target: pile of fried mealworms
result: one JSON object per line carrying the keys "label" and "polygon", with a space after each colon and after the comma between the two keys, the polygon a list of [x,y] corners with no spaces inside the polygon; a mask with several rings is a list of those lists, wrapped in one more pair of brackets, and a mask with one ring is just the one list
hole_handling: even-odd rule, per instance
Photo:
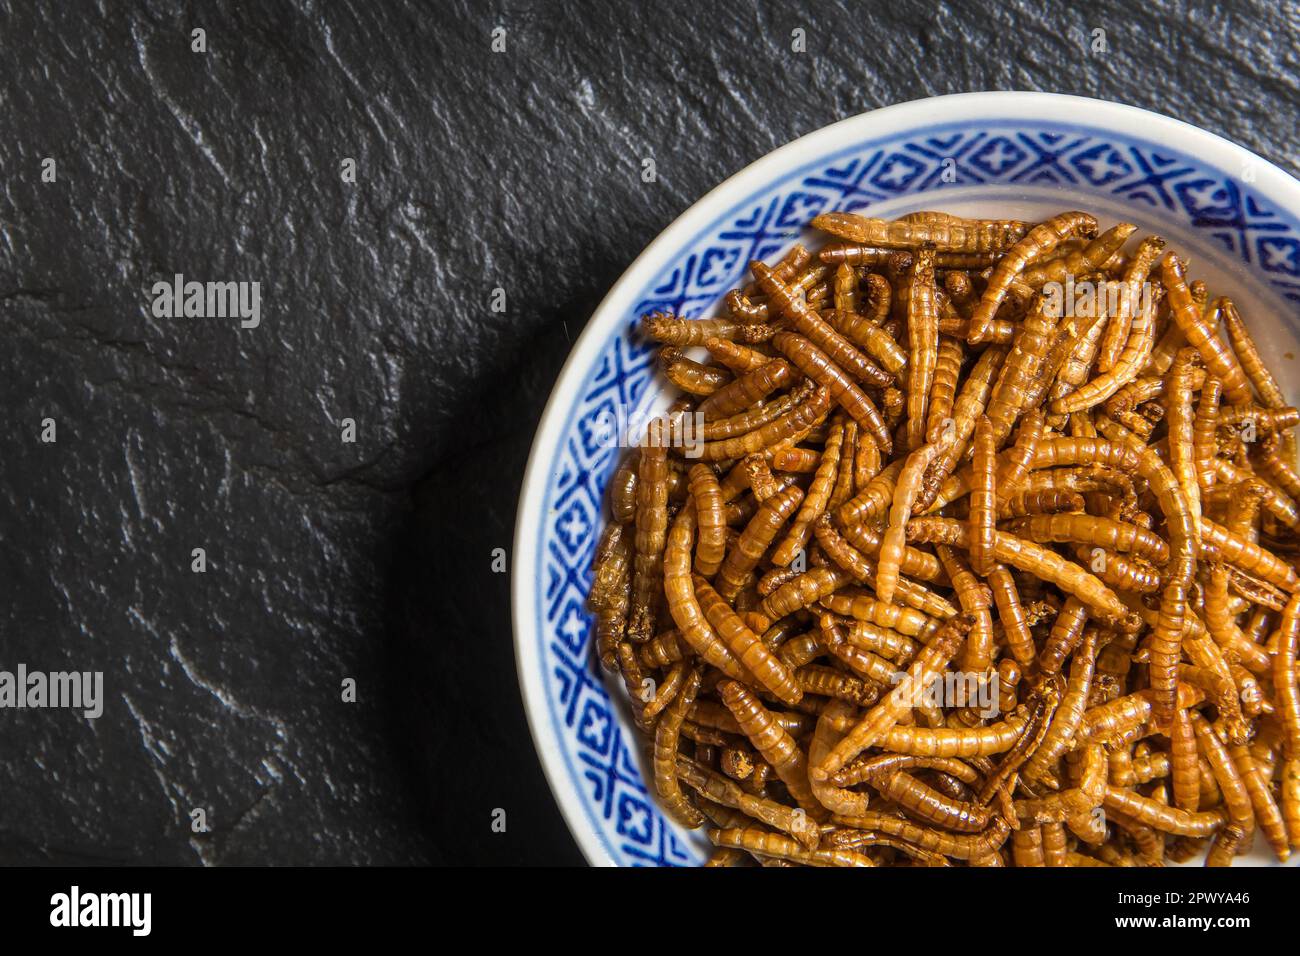
{"label": "pile of fried mealworms", "polygon": [[798,244],[775,265],[751,262],[752,283],[729,293],[718,318],[645,315],[640,331],[658,344],[663,374],[684,394],[621,462],[610,484],[611,519],[597,545],[589,600],[600,662],[624,679],[636,725],[653,740],[653,786],[665,811],[686,828],[708,827],[712,865],[1145,866],[1196,859],[1221,867],[1262,840],[1283,861],[1300,841],[1300,721],[1296,661],[1300,622],[1300,485],[1293,428],[1299,423],[1230,299],[1212,298],[1161,239],[1124,222],[1100,233],[1094,216],[1068,211],[1037,224],[919,212],[891,221],[827,212],[811,224],[831,238],[816,254]]}

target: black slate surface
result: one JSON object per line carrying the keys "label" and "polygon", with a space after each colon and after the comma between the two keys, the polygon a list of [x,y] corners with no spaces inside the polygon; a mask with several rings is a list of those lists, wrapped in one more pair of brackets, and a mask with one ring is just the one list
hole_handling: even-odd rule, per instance
{"label": "black slate surface", "polygon": [[[597,301],[644,245],[710,187],[775,147],[832,121],[883,105],[951,91],[1022,88],[1078,93],[1150,107],[1216,131],[1296,173],[1300,13],[1292,2],[1213,8],[1174,3],[1014,4],[670,4],[373,3],[33,4],[0,2],[0,409],[0,668],[104,670],[106,711],[94,722],[68,711],[0,711],[0,863],[579,863],[535,760],[516,691],[506,575],[491,572],[492,549],[511,547],[516,494],[535,423],[560,365]],[[242,330],[234,319],[154,319],[149,286],[180,271],[189,279],[261,282],[262,325]],[[191,572],[191,549],[207,549],[207,573]],[[57,420],[57,443],[39,441],[43,418]],[[192,832],[190,811],[205,808],[210,831]],[[641,182],[644,157],[656,159],[659,182]],[[488,308],[495,287],[507,290],[507,312]],[[358,702],[341,701],[342,680],[357,680]],[[1096,28],[1106,30],[1107,54],[1088,49]],[[806,30],[807,53],[791,52],[793,29]],[[356,443],[340,440],[342,419],[356,420]],[[343,159],[356,159],[356,184],[342,182]],[[56,182],[40,181],[45,157],[56,159]],[[505,834],[490,828],[496,807],[508,811]],[[206,30],[206,53],[191,51],[193,29]],[[494,28],[505,28],[505,53],[491,51]]]}

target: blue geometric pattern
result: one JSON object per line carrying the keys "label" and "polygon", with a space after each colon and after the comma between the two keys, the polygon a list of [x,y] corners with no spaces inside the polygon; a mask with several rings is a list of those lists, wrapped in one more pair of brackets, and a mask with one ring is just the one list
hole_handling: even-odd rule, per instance
{"label": "blue geometric pattern", "polygon": [[622,450],[601,439],[601,426],[616,407],[646,409],[652,396],[651,349],[633,332],[640,315],[659,309],[693,317],[711,313],[725,292],[744,278],[749,260],[770,258],[789,246],[811,217],[828,210],[862,210],[887,199],[974,184],[1060,185],[1075,194],[1093,194],[1160,211],[1211,237],[1236,258],[1250,265],[1283,297],[1300,304],[1300,229],[1236,178],[1158,144],[1128,140],[1066,124],[1020,121],[946,126],[858,146],[772,184],[683,245],[680,257],[640,294],[620,333],[612,336],[584,386],[559,448],[540,450],[556,465],[544,500],[549,521],[539,537],[545,606],[538,611],[551,722],[592,825],[617,863],[628,865],[690,865],[704,860],[702,843],[682,840],[657,807],[644,782],[636,754],[640,738],[608,695],[590,647],[592,622],[582,603],[590,582],[590,560],[603,520],[603,492]]}

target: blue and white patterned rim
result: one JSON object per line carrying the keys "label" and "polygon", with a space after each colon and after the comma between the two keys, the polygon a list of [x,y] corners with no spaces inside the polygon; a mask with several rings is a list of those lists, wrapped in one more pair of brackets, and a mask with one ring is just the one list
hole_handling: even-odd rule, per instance
{"label": "blue and white patterned rim", "polygon": [[[515,549],[515,576],[533,578],[515,589],[515,623],[521,682],[535,738],[560,805],[591,862],[627,865],[687,865],[703,861],[703,844],[666,820],[643,781],[638,736],[618,704],[613,704],[590,648],[591,620],[582,603],[590,582],[590,559],[602,524],[604,488],[623,449],[610,448],[598,424],[618,408],[646,407],[653,390],[650,350],[633,332],[639,315],[658,309],[691,316],[708,314],[754,258],[770,258],[790,246],[813,215],[832,209],[858,210],[945,189],[965,198],[1041,197],[1050,193],[1059,208],[1125,209],[1129,219],[1166,230],[1195,254],[1238,261],[1271,286],[1281,310],[1300,315],[1300,202],[1284,205],[1262,191],[1251,170],[1218,168],[1188,150],[1110,128],[1022,116],[1019,109],[1002,110],[1001,116],[918,123],[886,135],[862,137],[763,182],[672,243],[660,266],[636,287],[603,329],[588,328],[603,337],[586,368],[566,367],[560,382],[578,376],[569,396],[558,387],[543,423],[559,418],[553,442],[540,430],[525,482]],[[1044,94],[977,94],[1004,107],[1006,97],[1075,102],[1136,114],[1131,108]],[[1217,137],[1151,114],[1153,134],[1188,131],[1230,147]],[[1232,146],[1243,166],[1258,162],[1272,182],[1284,173]],[[912,107],[971,98],[967,95],[905,105]]]}

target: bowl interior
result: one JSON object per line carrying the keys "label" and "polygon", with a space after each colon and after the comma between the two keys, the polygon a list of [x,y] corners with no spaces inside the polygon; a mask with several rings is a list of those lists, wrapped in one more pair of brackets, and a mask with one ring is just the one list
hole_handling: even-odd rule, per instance
{"label": "bowl interior", "polygon": [[[639,315],[659,309],[689,316],[712,315],[724,293],[746,277],[747,261],[777,257],[802,236],[804,223],[830,209],[863,210],[886,219],[924,208],[966,215],[1039,220],[1067,208],[1091,211],[1106,226],[1123,219],[1139,225],[1138,237],[1157,232],[1190,263],[1189,274],[1206,281],[1213,295],[1231,295],[1289,396],[1296,395],[1300,346],[1300,202],[1259,193],[1247,158],[1240,168],[1219,168],[1196,156],[1195,143],[1157,142],[1111,128],[1021,117],[906,124],[900,129],[813,141],[783,169],[751,169],[692,210],[693,224],[647,252],[594,317],[583,339],[595,337],[589,352],[565,369],[534,449],[521,515],[537,515],[537,527],[519,527],[515,573],[534,582],[517,590],[515,611],[520,673],[534,735],[561,808],[591,862],[630,865],[690,865],[704,860],[708,841],[667,821],[648,789],[642,742],[622,704],[623,690],[607,682],[590,653],[591,619],[583,607],[592,550],[606,519],[604,489],[637,423],[669,404],[672,388],[652,373],[650,347],[633,332]],[[1251,860],[1268,861],[1258,848]]]}

